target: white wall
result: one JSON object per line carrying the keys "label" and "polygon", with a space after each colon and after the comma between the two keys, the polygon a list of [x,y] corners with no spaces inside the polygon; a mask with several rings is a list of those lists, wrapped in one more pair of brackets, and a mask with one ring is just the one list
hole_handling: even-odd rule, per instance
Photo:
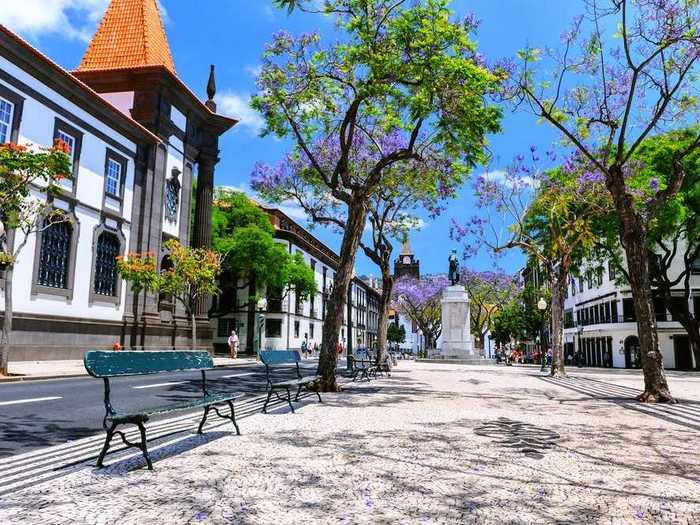
{"label": "white wall", "polygon": [[[124,308],[125,285],[122,286],[121,305],[102,303],[89,304],[93,258],[93,230],[99,223],[99,212],[92,208],[101,209],[104,193],[104,171],[107,148],[114,149],[100,138],[82,127],[74,120],[58,114],[28,94],[1,80],[1,84],[24,98],[24,102],[18,140],[19,144],[32,144],[48,147],[52,145],[55,119],[60,118],[83,133],[76,190],[77,203],[75,213],[79,226],[79,236],[76,254],[73,295],[71,300],[57,296],[40,294],[36,296],[31,295],[35,249],[35,236],[31,236],[20,254],[14,273],[13,300],[15,312],[43,314],[92,319],[121,320]],[[106,135],[129,151],[136,151],[136,144],[64,97],[41,83],[4,58],[0,56],[0,68],[56,103],[61,107]],[[123,250],[128,246],[130,229],[128,221],[131,217],[134,179],[135,159],[126,155],[122,150],[117,152],[127,158],[127,171],[124,186],[124,201],[122,215],[126,220],[121,231],[126,238]],[[36,192],[35,197],[46,198]]]}
{"label": "white wall", "polygon": [[[308,341],[310,348],[317,344],[320,348],[322,337],[322,303],[323,267],[327,267],[327,283],[331,284],[336,271],[314,257],[300,247],[292,243],[291,248],[293,254],[299,251],[308,265],[312,259],[316,261],[315,270],[315,275],[318,291],[315,300],[315,318],[309,319],[311,305],[309,299],[303,303],[303,315],[295,315],[295,294],[291,290],[282,301],[282,313],[265,313],[265,319],[282,319],[281,337],[272,338],[265,334],[263,341],[263,348],[283,350],[288,348],[299,349],[304,338],[304,334],[308,334]],[[247,313],[243,312],[236,315],[225,316],[229,318],[235,318],[245,326],[238,333],[242,349],[245,345],[247,329]],[[212,320],[215,335],[214,342],[220,344],[225,344],[228,337],[218,337],[216,330],[218,321]],[[248,295],[248,289],[240,290],[237,299],[239,304],[243,302]],[[300,322],[299,336],[295,338],[294,327],[295,320]],[[289,251],[290,241],[276,239]],[[343,342],[342,334],[347,331],[345,320],[341,332],[341,342]],[[314,323],[314,334],[312,338],[309,327],[310,323]]]}

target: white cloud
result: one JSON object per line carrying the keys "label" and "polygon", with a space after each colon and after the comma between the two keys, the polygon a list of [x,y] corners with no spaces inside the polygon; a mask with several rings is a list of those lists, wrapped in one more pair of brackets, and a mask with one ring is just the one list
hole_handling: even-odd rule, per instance
{"label": "white cloud", "polygon": [[[515,181],[509,178],[507,172],[500,170],[494,170],[492,171],[486,172],[481,175],[484,179],[502,184],[509,187],[513,187]],[[522,176],[517,178],[517,180],[522,182],[525,187],[538,187],[539,182],[532,177],[528,176]]]}
{"label": "white cloud", "polygon": [[255,110],[250,107],[251,96],[245,95],[231,91],[225,91],[215,95],[215,100],[219,114],[220,113],[240,120],[237,127],[245,127],[251,135],[258,135],[264,126],[264,120]]}
{"label": "white cloud", "polygon": [[262,71],[262,67],[263,66],[259,65],[254,66],[248,65],[244,67],[244,71],[249,75],[254,78],[257,79]]}
{"label": "white cloud", "polygon": [[44,33],[58,32],[70,38],[86,41],[90,39],[110,0],[5,0],[0,3],[0,22],[14,31],[34,37]]}
{"label": "white cloud", "polygon": [[257,199],[257,196],[248,185],[240,184],[238,185],[220,185],[216,186],[216,190],[226,191],[230,191],[243,193],[252,198]]}
{"label": "white cloud", "polygon": [[[110,0],[0,0],[0,23],[18,33],[33,37],[48,33],[59,33],[70,39],[75,39],[87,42],[91,39],[108,6]],[[168,12],[159,0],[157,0],[164,23],[169,23]]]}
{"label": "white cloud", "polygon": [[308,220],[308,216],[301,207],[291,204],[287,205],[283,204],[284,205],[275,206],[278,208],[284,213],[291,218],[296,220],[303,221]]}

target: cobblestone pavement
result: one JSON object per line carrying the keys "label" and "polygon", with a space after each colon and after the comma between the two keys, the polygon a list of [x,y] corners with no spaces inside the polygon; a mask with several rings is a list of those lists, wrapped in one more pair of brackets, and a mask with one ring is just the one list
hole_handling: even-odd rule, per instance
{"label": "cobblestone pavement", "polygon": [[573,371],[569,379],[549,380],[531,368],[477,367],[428,363],[401,362],[391,377],[358,385],[350,383],[342,394],[326,394],[322,405],[307,396],[294,415],[281,405],[267,415],[256,413],[239,421],[243,435],[235,436],[224,422],[208,425],[203,436],[187,435],[154,448],[155,472],[148,472],[138,455],[112,457],[111,465],[99,472],[87,464],[78,465],[61,476],[26,489],[0,496],[0,522],[16,524],[156,524],[207,523],[265,524],[335,523],[700,523],[700,455],[697,450],[700,427],[700,376],[685,375],[671,377],[672,391],[685,402],[675,406],[642,406],[631,400],[641,383],[641,376],[628,373]]}

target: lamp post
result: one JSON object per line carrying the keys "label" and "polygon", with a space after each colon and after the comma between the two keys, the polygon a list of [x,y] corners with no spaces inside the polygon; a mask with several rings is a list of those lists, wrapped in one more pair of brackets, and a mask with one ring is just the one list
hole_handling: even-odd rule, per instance
{"label": "lamp post", "polygon": [[264,296],[258,300],[256,305],[258,312],[258,359],[260,352],[262,349],[263,336],[265,320],[265,313],[267,309],[267,300]]}
{"label": "lamp post", "polygon": [[419,328],[416,333],[417,337],[417,342],[416,357],[418,357],[423,354],[422,353],[423,343],[424,345],[423,333],[422,329]]}
{"label": "lamp post", "polygon": [[543,297],[540,298],[537,304],[537,307],[540,312],[542,316],[540,326],[539,347],[540,345],[541,372],[546,372],[546,360],[544,350],[544,313],[547,308],[547,303]]}

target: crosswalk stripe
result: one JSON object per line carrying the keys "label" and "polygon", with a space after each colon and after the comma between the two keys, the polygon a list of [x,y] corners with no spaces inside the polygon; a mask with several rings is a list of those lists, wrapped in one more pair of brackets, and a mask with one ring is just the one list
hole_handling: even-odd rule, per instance
{"label": "crosswalk stripe", "polygon": [[155,384],[151,384],[138,386],[133,386],[130,388],[135,389],[142,389],[162,387],[184,384],[188,383],[190,381],[178,381],[176,382],[168,382]]}
{"label": "crosswalk stripe", "polygon": [[31,403],[36,402],[53,400],[62,399],[62,397],[58,396],[51,396],[49,397],[34,398],[28,399],[24,399],[8,401],[0,402],[0,406],[6,406],[11,405]]}
{"label": "crosswalk stripe", "polygon": [[[0,471],[0,494],[4,494],[74,472],[85,467],[85,461],[96,458],[104,442],[104,433],[86,438],[23,454],[20,461],[13,461],[10,467],[6,469],[6,463]],[[194,433],[199,416],[191,413],[186,415],[159,421],[148,428],[149,444],[170,435],[189,431]],[[259,413],[265,395],[246,397],[235,406],[237,419]],[[108,462],[122,461],[128,457],[140,455],[140,451],[125,447],[117,437],[107,457]],[[230,422],[216,419],[207,422],[205,429],[210,430],[221,426],[230,425]],[[139,434],[138,429],[129,429],[124,432],[128,439],[138,440]],[[179,436],[165,443],[155,445],[154,451],[183,439]],[[286,400],[273,400],[268,407],[272,410],[278,406],[286,405]]]}

